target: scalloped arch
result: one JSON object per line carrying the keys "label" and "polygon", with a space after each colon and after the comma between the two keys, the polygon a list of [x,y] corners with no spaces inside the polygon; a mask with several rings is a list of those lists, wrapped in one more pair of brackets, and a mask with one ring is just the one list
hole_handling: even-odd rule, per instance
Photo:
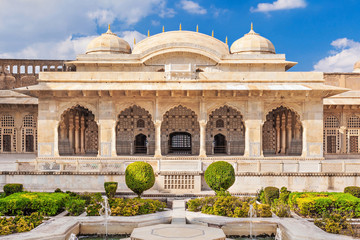
{"label": "scalloped arch", "polygon": [[93,114],[95,122],[99,121],[98,120],[96,112],[96,108],[93,106],[89,104],[78,103],[74,104],[75,103],[70,103],[63,106],[58,110],[58,114],[57,119],[61,122],[65,113],[72,109],[76,107],[81,107],[87,110]]}

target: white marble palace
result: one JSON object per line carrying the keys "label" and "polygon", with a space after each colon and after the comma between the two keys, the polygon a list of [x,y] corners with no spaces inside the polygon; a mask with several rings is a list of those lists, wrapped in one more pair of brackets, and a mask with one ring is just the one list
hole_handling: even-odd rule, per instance
{"label": "white marble palace", "polygon": [[[128,164],[135,161],[146,161],[152,165],[157,176],[155,187],[149,191],[164,193],[198,193],[209,190],[202,176],[207,166],[214,161],[222,160],[230,162],[235,167],[236,181],[230,192],[237,193],[254,193],[263,186],[287,186],[290,190],[327,191],[342,191],[345,186],[360,184],[358,173],[360,169],[360,61],[356,64],[352,73],[292,72],[288,70],[298,63],[285,60],[285,54],[276,54],[274,45],[270,41],[252,30],[230,45],[215,38],[198,32],[180,30],[160,33],[136,43],[132,50],[127,42],[111,32],[110,26],[108,31],[90,42],[85,54],[78,55],[76,60],[50,64],[36,60],[27,60],[26,64],[10,59],[0,61],[0,83],[4,90],[0,90],[0,156],[4,159],[12,153],[36,153],[32,159],[16,160],[16,171],[3,171],[0,176],[2,184],[21,181],[26,189],[52,191],[58,187],[64,190],[79,191],[103,191],[103,181],[116,181],[120,182],[118,191],[129,191],[124,182],[124,172]],[[26,82],[32,77],[36,78],[31,84]]]}

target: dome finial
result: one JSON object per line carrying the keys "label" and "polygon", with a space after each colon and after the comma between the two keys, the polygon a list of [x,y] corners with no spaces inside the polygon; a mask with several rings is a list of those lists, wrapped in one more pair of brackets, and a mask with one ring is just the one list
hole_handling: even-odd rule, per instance
{"label": "dome finial", "polygon": [[108,30],[111,31],[110,26],[110,24],[108,24]]}
{"label": "dome finial", "polygon": [[227,35],[225,41],[226,45],[228,45],[228,38]]}
{"label": "dome finial", "polygon": [[182,27],[180,22],[179,29],[179,31],[182,31]]}
{"label": "dome finial", "polygon": [[253,22],[251,22],[251,29],[253,32]]}
{"label": "dome finial", "polygon": [[162,32],[165,32],[164,25],[162,28]]}
{"label": "dome finial", "polygon": [[214,37],[214,30],[212,30],[212,37]]}
{"label": "dome finial", "polygon": [[199,31],[198,24],[196,27],[196,32],[198,32]]}
{"label": "dome finial", "polygon": [[148,29],[148,33],[147,36],[150,37],[150,31]]}
{"label": "dome finial", "polygon": [[136,38],[134,36],[134,46],[136,43]]}

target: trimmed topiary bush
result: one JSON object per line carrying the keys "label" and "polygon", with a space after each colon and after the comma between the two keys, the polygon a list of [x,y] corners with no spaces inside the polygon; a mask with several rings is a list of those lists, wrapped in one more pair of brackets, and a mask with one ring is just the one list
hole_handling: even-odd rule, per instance
{"label": "trimmed topiary bush", "polygon": [[235,181],[235,172],[233,167],[230,163],[222,161],[218,161],[208,165],[210,166],[206,169],[204,177],[206,182],[210,188],[214,190],[216,193],[220,195],[233,185]]}
{"label": "trimmed topiary bush", "polygon": [[116,182],[105,182],[104,185],[105,190],[106,194],[107,197],[110,198],[114,198],[115,196],[118,185],[118,183]]}
{"label": "trimmed topiary bush", "polygon": [[264,189],[264,193],[266,204],[267,204],[271,205],[274,201],[274,200],[279,198],[279,189],[275,187],[267,187]]}
{"label": "trimmed topiary bush", "polygon": [[23,186],[24,185],[15,183],[13,184],[8,184],[4,185],[3,189],[5,194],[7,195],[5,196],[8,196],[14,193],[21,192],[23,191]]}
{"label": "trimmed topiary bush", "polygon": [[289,196],[291,192],[292,191],[288,191],[286,187],[282,187],[280,190],[279,201],[281,201],[283,203],[287,203],[288,201]]}
{"label": "trimmed topiary bush", "polygon": [[349,186],[344,189],[344,193],[349,193],[354,196],[358,198],[360,198],[360,187],[354,186]]}
{"label": "trimmed topiary bush", "polygon": [[125,172],[125,178],[126,184],[133,192],[137,194],[139,198],[143,192],[149,189],[154,185],[155,181],[155,175],[152,167],[150,164],[143,162],[135,162],[128,165]]}

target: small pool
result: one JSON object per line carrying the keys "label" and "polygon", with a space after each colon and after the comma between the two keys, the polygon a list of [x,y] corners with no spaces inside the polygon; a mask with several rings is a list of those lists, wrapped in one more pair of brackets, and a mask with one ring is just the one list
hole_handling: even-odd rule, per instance
{"label": "small pool", "polygon": [[82,235],[78,236],[78,239],[81,240],[105,240],[103,239],[110,240],[116,240],[128,238],[131,236],[129,235],[124,234],[122,235],[109,235],[106,237],[103,235]]}

